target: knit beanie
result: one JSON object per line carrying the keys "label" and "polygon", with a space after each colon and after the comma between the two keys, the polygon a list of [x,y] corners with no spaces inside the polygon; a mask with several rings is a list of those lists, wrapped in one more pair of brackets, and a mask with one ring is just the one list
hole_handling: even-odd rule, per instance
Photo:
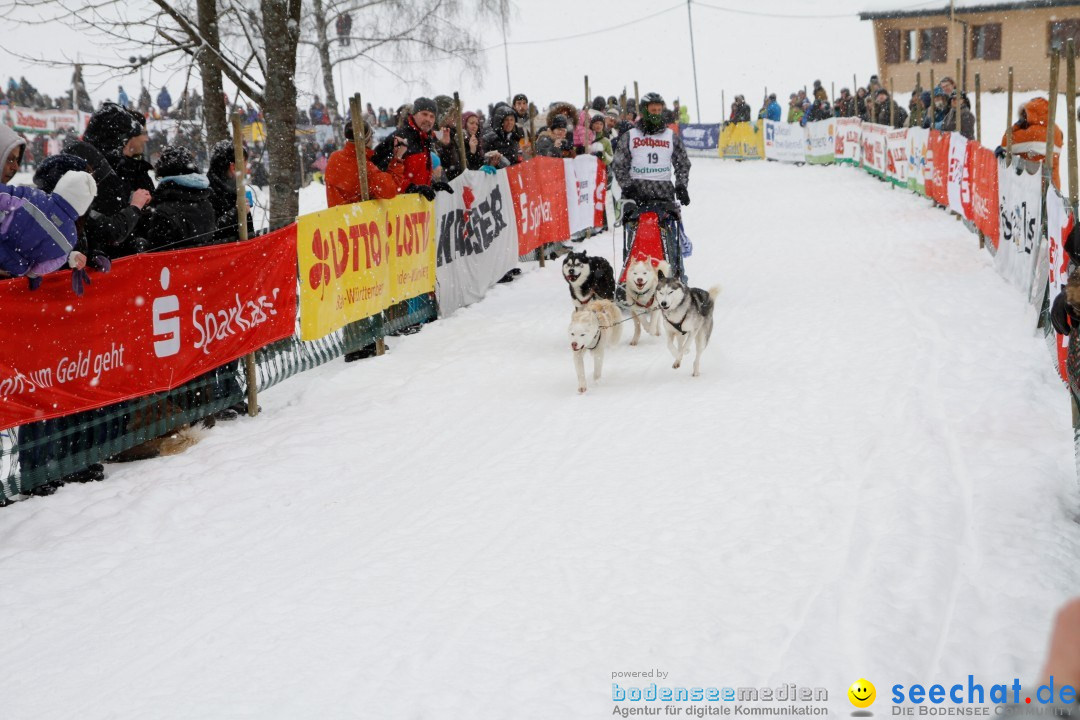
{"label": "knit beanie", "polygon": [[158,179],[183,175],[196,174],[200,172],[194,157],[190,151],[183,147],[170,145],[163,149],[155,166],[155,174]]}
{"label": "knit beanie", "polygon": [[425,97],[418,97],[414,102],[412,112],[414,114],[424,111],[428,111],[434,114],[437,114],[438,110],[436,103],[432,99]]}
{"label": "knit beanie", "polygon": [[74,155],[60,154],[47,157],[39,164],[33,177],[33,182],[35,186],[47,193],[52,193],[61,177],[70,171],[79,172],[86,172],[89,164],[82,158]]}
{"label": "knit beanie", "polygon": [[61,176],[55,185],[52,193],[61,197],[70,204],[79,216],[85,215],[96,195],[97,189],[96,183],[89,173],[81,171],[69,171]]}

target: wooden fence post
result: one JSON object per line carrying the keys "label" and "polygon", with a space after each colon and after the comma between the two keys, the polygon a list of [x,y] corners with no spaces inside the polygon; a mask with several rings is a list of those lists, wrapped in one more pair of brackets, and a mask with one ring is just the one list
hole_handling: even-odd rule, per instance
{"label": "wooden fence post", "polygon": [[1013,133],[1013,106],[1014,78],[1013,67],[1010,66],[1008,72],[1007,126],[1006,137],[1006,161],[1007,165],[1011,165],[1012,161]]}
{"label": "wooden fence post", "polygon": [[[244,157],[242,120],[240,113],[233,113],[231,120],[232,122],[234,151],[234,169],[236,192],[236,201],[238,224],[238,237],[241,242],[248,240],[247,223],[248,207],[245,188],[246,162]],[[245,374],[247,385],[247,410],[250,417],[256,416],[258,412],[257,395],[257,384],[255,354],[251,353],[244,357],[245,365]]]}
{"label": "wooden fence post", "polygon": [[459,92],[455,91],[453,97],[458,120],[457,137],[458,152],[461,165],[462,173],[468,170],[465,140],[465,130],[463,117],[462,104],[460,99]]}
{"label": "wooden fence post", "polygon": [[[369,194],[367,172],[367,144],[365,140],[365,129],[366,123],[363,117],[361,95],[357,93],[350,99],[350,109],[354,138],[354,145],[357,157],[361,196],[361,201],[369,201]],[[385,340],[381,337],[375,341],[376,351],[376,356],[382,356],[385,352]]]}

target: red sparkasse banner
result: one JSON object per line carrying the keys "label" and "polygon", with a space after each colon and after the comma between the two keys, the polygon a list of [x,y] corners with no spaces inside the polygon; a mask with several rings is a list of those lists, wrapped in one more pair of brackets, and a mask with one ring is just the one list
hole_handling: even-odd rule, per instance
{"label": "red sparkasse banner", "polygon": [[979,229],[996,248],[998,243],[999,225],[999,199],[998,160],[992,151],[974,142],[969,142],[967,148],[970,173],[971,200],[970,217]]}
{"label": "red sparkasse banner", "polygon": [[949,133],[931,130],[927,144],[927,168],[926,187],[927,195],[940,205],[946,207],[948,206]]}
{"label": "red sparkasse banner", "polygon": [[563,160],[556,158],[540,157],[507,168],[508,179],[511,190],[515,217],[518,223],[519,255],[525,255],[543,244],[566,241],[571,235],[565,187],[565,173]]}
{"label": "red sparkasse banner", "polygon": [[108,274],[91,271],[92,283],[81,298],[73,294],[69,272],[57,272],[45,277],[40,289],[31,292],[24,278],[0,281],[0,329],[6,341],[0,344],[0,429],[104,406],[138,396],[168,390],[265,345],[294,334],[296,315],[296,224],[251,241],[169,252],[151,253],[117,260]]}

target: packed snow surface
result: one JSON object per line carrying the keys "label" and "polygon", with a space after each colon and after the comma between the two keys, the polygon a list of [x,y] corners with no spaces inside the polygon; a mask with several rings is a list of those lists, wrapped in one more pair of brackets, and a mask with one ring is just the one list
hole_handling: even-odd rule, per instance
{"label": "packed snow surface", "polygon": [[[495,287],[486,300],[390,344],[387,356],[349,364],[337,361],[263,393],[261,417],[220,424],[180,457],[109,467],[106,482],[74,486],[0,510],[3,718],[231,718],[544,719],[611,717],[613,672],[662,669],[670,686],[824,686],[834,715],[851,712],[844,693],[856,678],[870,678],[885,702],[890,684],[1034,681],[1054,609],[1080,588],[1080,538],[1067,397],[1019,294],[999,277],[973,235],[941,209],[850,169],[695,160],[686,223],[696,249],[687,264],[692,285],[723,287],[700,378],[673,368],[661,338],[609,352],[601,381],[579,396],[566,334],[572,304],[557,266],[527,266],[518,281]],[[588,251],[611,258],[612,236],[587,241]]]}

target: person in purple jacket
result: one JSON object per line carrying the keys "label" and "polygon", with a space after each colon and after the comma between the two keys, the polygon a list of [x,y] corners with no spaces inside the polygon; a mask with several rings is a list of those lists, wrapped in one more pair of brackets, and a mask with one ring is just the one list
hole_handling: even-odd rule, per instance
{"label": "person in purple jacket", "polygon": [[96,184],[89,172],[66,172],[56,184],[51,194],[30,186],[15,187],[0,184],[0,271],[11,276],[36,278],[59,269],[66,264],[77,270],[86,266],[86,256],[74,249],[78,239],[77,220],[86,213],[96,194]]}

